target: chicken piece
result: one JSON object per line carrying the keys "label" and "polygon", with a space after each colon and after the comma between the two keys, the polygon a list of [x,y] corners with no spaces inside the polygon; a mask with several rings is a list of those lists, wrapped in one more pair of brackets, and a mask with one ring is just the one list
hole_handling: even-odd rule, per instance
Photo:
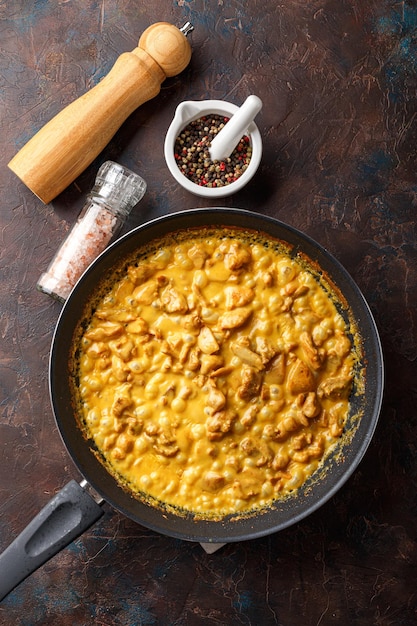
{"label": "chicken piece", "polygon": [[259,409],[255,406],[250,406],[244,413],[240,419],[240,421],[242,425],[249,428],[256,420],[256,416]]}
{"label": "chicken piece", "polygon": [[248,499],[256,495],[261,491],[263,483],[263,473],[257,468],[252,467],[250,468],[246,468],[239,474],[239,478],[238,482],[242,493],[242,499]]}
{"label": "chicken piece", "polygon": [[269,385],[264,382],[262,383],[260,397],[264,402],[269,402],[271,399],[271,392],[270,385]]}
{"label": "chicken piece", "polygon": [[314,391],[315,389],[315,379],[313,374],[307,364],[297,357],[290,368],[288,375],[288,389],[293,395],[297,395],[300,393]]}
{"label": "chicken piece", "polygon": [[283,431],[281,427],[280,429],[280,426],[273,424],[266,424],[263,430],[263,436],[265,439],[269,439],[273,441],[279,441],[283,436]]}
{"label": "chicken piece", "polygon": [[236,356],[245,364],[250,366],[260,371],[265,368],[261,357],[256,352],[252,351],[249,347],[250,343],[249,339],[245,337],[241,337],[236,341],[231,343],[230,346],[232,352]]}
{"label": "chicken piece", "polygon": [[115,308],[110,310],[97,310],[95,313],[95,317],[101,320],[107,320],[112,322],[127,323],[135,320],[136,318],[135,314],[124,310]]}
{"label": "chicken piece", "polygon": [[173,434],[170,428],[166,426],[165,426],[158,435],[158,442],[163,445],[168,445],[176,442],[175,436]]}
{"label": "chicken piece", "polygon": [[327,415],[327,426],[330,426],[330,432],[332,437],[338,437],[342,434],[344,426],[344,406],[343,402],[339,402],[331,407]]}
{"label": "chicken piece", "polygon": [[137,266],[129,266],[127,272],[130,280],[136,287],[149,279],[155,271],[157,269],[150,264],[146,265],[142,264]]}
{"label": "chicken piece", "polygon": [[200,317],[196,313],[192,313],[190,314],[182,317],[181,320],[181,324],[184,329],[188,331],[198,330],[201,326],[202,323]]}
{"label": "chicken piece", "polygon": [[148,422],[145,427],[144,430],[147,436],[150,437],[156,437],[161,431],[160,427],[156,424],[153,422]]}
{"label": "chicken piece", "polygon": [[286,366],[285,353],[280,353],[272,360],[268,367],[265,379],[269,384],[283,384],[285,378]]}
{"label": "chicken piece", "polygon": [[159,289],[158,284],[156,280],[150,280],[136,287],[132,294],[134,299],[139,303],[147,305],[151,305],[158,297]]}
{"label": "chicken piece", "polygon": [[206,421],[206,431],[208,439],[212,441],[220,439],[232,429],[233,424],[236,419],[236,414],[230,411],[219,411],[210,416]]}
{"label": "chicken piece", "polygon": [[258,451],[257,445],[256,444],[254,440],[250,437],[246,437],[242,439],[240,443],[240,447],[247,456],[251,456],[255,455]]}
{"label": "chicken piece", "polygon": [[212,354],[218,351],[220,347],[211,330],[207,326],[203,326],[200,331],[197,342],[200,350],[205,354]]}
{"label": "chicken piece", "polygon": [[336,377],[330,377],[325,380],[321,383],[319,387],[318,392],[319,397],[333,398],[339,398],[348,396],[350,392],[352,380],[352,376],[338,376]]}
{"label": "chicken piece", "polygon": [[153,447],[156,453],[166,457],[170,458],[176,455],[179,451],[179,447],[176,440],[174,436],[171,431],[161,430],[163,431],[158,433],[156,441],[153,443]]}
{"label": "chicken piece", "polygon": [[313,418],[318,416],[321,410],[321,407],[317,396],[315,392],[309,392],[305,398],[302,404],[301,409],[302,413],[308,418]]}
{"label": "chicken piece", "polygon": [[195,244],[188,250],[188,256],[196,269],[202,269],[208,256],[208,254],[201,245]]}
{"label": "chicken piece", "polygon": [[161,455],[168,458],[174,457],[179,452],[179,448],[177,444],[168,444],[164,445],[156,443],[153,446],[153,448],[157,454]]}
{"label": "chicken piece", "polygon": [[213,413],[217,412],[224,408],[226,404],[226,398],[224,394],[211,383],[209,390],[206,405],[212,409]]}
{"label": "chicken piece", "polygon": [[300,345],[309,363],[314,370],[319,370],[322,364],[322,360],[318,350],[314,345],[312,337],[310,333],[304,331],[300,336]]}
{"label": "chicken piece", "polygon": [[284,312],[289,312],[291,309],[293,305],[293,298],[289,296],[285,297],[281,307],[281,311]]}
{"label": "chicken piece", "polygon": [[273,286],[275,282],[275,278],[273,273],[271,270],[267,270],[262,272],[259,277],[258,279],[259,283],[265,287],[271,287]]}
{"label": "chicken piece", "polygon": [[334,339],[334,345],[330,348],[328,352],[330,356],[336,355],[338,357],[343,358],[350,352],[351,348],[351,342],[347,336],[340,332],[336,331]]}
{"label": "chicken piece", "polygon": [[260,394],[259,393],[262,382],[262,378],[259,371],[245,364],[242,366],[241,377],[241,384],[239,387],[237,392],[239,397],[242,399],[248,400],[253,397]]}
{"label": "chicken piece", "polygon": [[298,451],[303,449],[309,445],[311,445],[313,441],[313,434],[311,433],[301,433],[300,435],[293,437],[292,444],[293,442],[293,449]]}
{"label": "chicken piece", "polygon": [[181,293],[174,287],[168,286],[162,291],[161,296],[161,302],[165,309],[169,313],[188,313],[188,305],[186,297]]}
{"label": "chicken piece", "polygon": [[285,469],[288,465],[290,461],[288,454],[282,451],[279,451],[275,456],[272,462],[272,470],[277,471]]}
{"label": "chicken piece", "polygon": [[282,295],[292,296],[294,299],[306,295],[309,291],[309,287],[306,285],[299,285],[298,281],[295,280],[287,284],[281,291]]}
{"label": "chicken piece", "polygon": [[113,403],[111,409],[113,415],[118,418],[121,416],[125,409],[131,406],[133,402],[130,396],[131,386],[130,384],[125,384],[120,387],[117,392]]}
{"label": "chicken piece", "polygon": [[277,353],[277,349],[273,346],[263,337],[258,336],[255,340],[256,353],[260,355],[264,364],[265,365],[273,359]]}
{"label": "chicken piece", "polygon": [[115,355],[112,355],[111,362],[111,366],[113,375],[117,381],[121,382],[125,382],[127,378],[130,371],[129,369],[121,358]]}
{"label": "chicken piece", "polygon": [[274,455],[272,451],[268,445],[264,441],[260,440],[255,440],[250,437],[246,437],[240,442],[240,447],[246,455],[252,457],[256,457],[256,466],[261,467],[272,461]]}
{"label": "chicken piece", "polygon": [[191,349],[188,356],[188,360],[186,365],[188,370],[195,371],[200,367],[200,351],[197,349]]}
{"label": "chicken piece", "polygon": [[202,374],[207,375],[223,366],[224,360],[222,356],[218,355],[203,355],[201,358],[201,368],[200,370]]}
{"label": "chicken piece", "polygon": [[242,286],[227,286],[224,291],[225,293],[225,309],[230,310],[244,306],[252,301],[254,297],[254,293],[252,289]]}
{"label": "chicken piece", "polygon": [[118,448],[122,450],[126,453],[128,453],[132,451],[134,444],[134,442],[132,438],[126,433],[121,433],[118,438],[116,443],[117,447]]}
{"label": "chicken piece", "polygon": [[309,463],[312,459],[320,458],[323,454],[324,448],[324,444],[321,438],[316,441],[314,441],[309,445],[298,452],[294,452],[292,457],[295,462],[304,463]]}
{"label": "chicken piece", "polygon": [[329,337],[333,334],[333,329],[329,328],[323,323],[325,320],[321,322],[317,322],[311,332],[312,334],[312,338],[314,345],[318,347],[322,346]]}
{"label": "chicken piece", "polygon": [[136,352],[136,348],[135,344],[129,337],[125,335],[113,341],[109,342],[109,346],[112,352],[124,361],[126,362],[132,359]]}
{"label": "chicken piece", "polygon": [[87,352],[88,355],[94,357],[92,358],[97,358],[98,356],[105,357],[103,356],[108,356],[110,354],[110,350],[108,344],[103,342],[95,342],[88,347]]}
{"label": "chicken piece", "polygon": [[256,467],[262,467],[266,465],[270,465],[273,459],[274,454],[270,447],[264,441],[260,440],[258,445],[258,449],[259,455],[256,461]]}
{"label": "chicken piece", "polygon": [[167,355],[162,362],[160,366],[161,371],[169,371],[172,367],[173,369],[173,360],[172,356],[168,355]]}
{"label": "chicken piece", "polygon": [[123,332],[123,327],[121,324],[108,321],[109,322],[102,322],[100,326],[96,328],[90,330],[86,332],[84,336],[88,339],[94,341],[103,341],[120,336]]}
{"label": "chicken piece", "polygon": [[147,334],[148,330],[148,324],[143,318],[139,317],[132,321],[128,324],[126,328],[129,333],[142,335],[143,334]]}
{"label": "chicken piece", "polygon": [[180,354],[185,342],[183,333],[173,333],[167,338],[167,343],[170,349],[172,355],[179,357]]}
{"label": "chicken piece", "polygon": [[133,436],[136,436],[140,434],[143,428],[143,420],[139,419],[135,417],[130,417],[126,419],[127,425],[127,433]]}
{"label": "chicken piece", "polygon": [[252,309],[247,307],[240,307],[230,311],[226,311],[221,317],[219,321],[221,330],[224,330],[237,328],[243,326],[248,320],[252,314]]}
{"label": "chicken piece", "polygon": [[208,303],[201,290],[200,286],[199,286],[193,282],[191,287],[192,291],[189,300],[192,304],[189,308],[191,309],[196,308],[199,304],[200,308],[202,306],[208,307]]}
{"label": "chicken piece", "polygon": [[242,269],[249,264],[252,259],[251,252],[238,241],[233,241],[231,242],[225,243],[220,246],[220,251],[225,253],[224,263],[227,269],[234,271]]}
{"label": "chicken piece", "polygon": [[187,361],[188,355],[192,347],[190,343],[186,342],[182,347],[180,351],[179,356],[178,358],[180,363],[183,364]]}
{"label": "chicken piece", "polygon": [[174,356],[176,358],[180,358],[181,352],[185,344],[186,344],[184,336],[181,332],[177,332],[169,335],[166,340],[161,342],[161,347],[160,345],[161,352]]}
{"label": "chicken piece", "polygon": [[206,473],[203,478],[203,489],[214,492],[222,488],[225,484],[226,480],[224,476],[217,472],[211,470]]}
{"label": "chicken piece", "polygon": [[135,287],[134,283],[132,281],[125,279],[118,284],[116,288],[114,293],[116,301],[121,302],[125,299],[131,295]]}
{"label": "chicken piece", "polygon": [[116,446],[115,446],[111,452],[111,457],[112,455],[113,459],[118,460],[120,461],[125,459],[127,453],[123,450]]}
{"label": "chicken piece", "polygon": [[223,366],[213,370],[209,376],[219,378],[223,376],[227,376],[229,374],[234,371],[234,367],[230,365],[226,366]]}

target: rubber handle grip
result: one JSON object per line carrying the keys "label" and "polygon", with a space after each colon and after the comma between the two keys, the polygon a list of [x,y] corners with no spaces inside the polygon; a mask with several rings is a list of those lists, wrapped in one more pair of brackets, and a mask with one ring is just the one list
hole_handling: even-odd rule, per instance
{"label": "rubber handle grip", "polygon": [[73,480],[57,493],[0,556],[0,601],[21,582],[53,556],[79,536],[103,515],[103,510],[95,501],[77,482]]}

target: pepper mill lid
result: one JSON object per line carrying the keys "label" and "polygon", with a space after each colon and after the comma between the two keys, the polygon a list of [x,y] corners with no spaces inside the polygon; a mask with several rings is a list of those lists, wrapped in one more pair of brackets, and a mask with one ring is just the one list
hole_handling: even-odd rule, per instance
{"label": "pepper mill lid", "polygon": [[146,51],[158,64],[162,69],[167,77],[172,77],[177,75],[183,71],[190,61],[192,50],[186,36],[193,28],[190,23],[185,24],[181,29],[167,22],[159,22],[150,26],[144,31],[139,40],[138,47]]}

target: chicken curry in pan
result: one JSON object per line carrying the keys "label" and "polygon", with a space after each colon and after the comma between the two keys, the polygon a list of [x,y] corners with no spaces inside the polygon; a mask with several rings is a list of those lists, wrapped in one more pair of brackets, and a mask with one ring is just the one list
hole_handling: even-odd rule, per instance
{"label": "chicken curry in pan", "polygon": [[105,283],[77,332],[74,382],[81,425],[105,466],[137,496],[203,517],[215,517],[257,510],[297,489],[320,468],[342,435],[348,414],[357,356],[355,333],[342,297],[317,267],[291,249],[289,245],[259,233],[232,228],[204,228],[171,235],[149,244],[123,263]]}

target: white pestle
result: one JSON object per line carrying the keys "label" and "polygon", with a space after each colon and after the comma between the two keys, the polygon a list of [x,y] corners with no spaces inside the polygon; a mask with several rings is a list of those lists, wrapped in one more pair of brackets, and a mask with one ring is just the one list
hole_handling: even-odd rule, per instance
{"label": "white pestle", "polygon": [[221,161],[229,157],[262,107],[262,102],[258,96],[250,95],[238,110],[230,119],[221,130],[214,138],[209,149],[210,157],[212,161]]}

